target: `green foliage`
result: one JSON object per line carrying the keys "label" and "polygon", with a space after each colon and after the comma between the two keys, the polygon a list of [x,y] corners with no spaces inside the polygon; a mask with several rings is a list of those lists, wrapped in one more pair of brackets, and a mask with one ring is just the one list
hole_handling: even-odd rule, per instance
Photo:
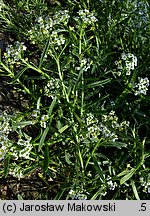
{"label": "green foliage", "polygon": [[[149,62],[149,37],[150,33],[149,4],[147,0],[135,1],[98,0],[66,1],[41,1],[23,0],[3,1],[0,6],[0,23],[3,27],[2,31],[5,35],[9,35],[5,48],[1,50],[0,67],[1,80],[6,79],[8,85],[22,93],[29,103],[30,108],[26,106],[23,111],[13,113],[3,112],[0,117],[0,164],[0,177],[11,175],[17,178],[24,178],[40,167],[43,171],[39,175],[45,184],[50,188],[48,178],[60,187],[53,199],[148,199],[150,188],[149,177],[150,173],[149,162],[150,164],[149,137],[150,122],[149,113]],[[18,195],[18,199],[24,199],[23,195]]]}

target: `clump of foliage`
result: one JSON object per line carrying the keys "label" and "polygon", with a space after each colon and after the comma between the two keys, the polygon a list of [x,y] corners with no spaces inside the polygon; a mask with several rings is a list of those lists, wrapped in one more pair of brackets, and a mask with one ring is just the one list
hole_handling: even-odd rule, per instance
{"label": "clump of foliage", "polygon": [[0,177],[11,175],[17,178],[24,178],[38,168],[42,168],[43,172],[39,174],[49,187],[49,180],[60,185],[57,194],[53,199],[147,199],[150,192],[150,172],[149,129],[150,125],[149,112],[149,60],[150,54],[148,45],[150,30],[149,5],[147,0],[136,1],[85,0],[75,1],[56,1],[50,2],[45,0],[27,1],[22,0],[18,1],[14,0],[10,2],[0,1],[0,22],[3,26],[3,32],[10,35],[12,40],[8,40],[6,48],[1,50],[0,73],[2,78],[7,77],[7,81],[15,90],[23,93],[25,98],[29,101],[29,107],[24,108],[24,111],[10,113],[6,111],[1,113],[0,120],[0,161],[1,165],[0,172]]}

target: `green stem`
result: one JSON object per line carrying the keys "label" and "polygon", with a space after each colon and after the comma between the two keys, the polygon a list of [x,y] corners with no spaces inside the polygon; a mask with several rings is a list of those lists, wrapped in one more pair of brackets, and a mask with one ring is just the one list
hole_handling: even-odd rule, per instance
{"label": "green stem", "polygon": [[[84,105],[84,79],[83,70],[82,72],[81,83],[82,87],[81,98],[81,118],[83,116],[84,108],[83,109]],[[80,32],[79,47],[79,57],[81,60],[82,46],[82,42],[83,30],[82,28]]]}
{"label": "green stem", "polygon": [[68,103],[69,101],[69,100],[66,90],[63,80],[63,78],[60,67],[59,59],[56,59],[57,66],[60,79],[62,84],[63,90],[63,96],[64,94],[67,100]]}

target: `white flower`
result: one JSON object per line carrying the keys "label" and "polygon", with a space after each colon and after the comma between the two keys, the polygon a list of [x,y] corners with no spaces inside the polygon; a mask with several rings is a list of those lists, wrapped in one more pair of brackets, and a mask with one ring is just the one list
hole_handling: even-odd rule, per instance
{"label": "white flower", "polygon": [[117,66],[118,71],[119,69],[118,76],[122,75],[121,74],[121,69],[122,71],[125,67],[126,73],[127,77],[128,76],[130,75],[132,70],[134,70],[137,65],[137,57],[135,56],[131,53],[122,53],[121,55],[121,59],[117,61],[115,61],[115,63]]}
{"label": "white flower", "polygon": [[142,94],[146,95],[147,91],[148,91],[149,83],[149,79],[147,77],[143,78],[138,77],[139,83],[135,85],[133,85],[133,89],[134,87],[136,89],[134,94],[137,95],[141,95]]}
{"label": "white flower", "polygon": [[96,17],[95,18],[94,13],[89,11],[90,10],[85,9],[83,10],[79,10],[78,13],[79,17],[75,18],[78,20],[79,18],[80,16],[80,18],[84,24],[88,25],[98,21]]}
{"label": "white flower", "polygon": [[48,120],[49,118],[49,116],[47,115],[42,115],[41,117],[41,121],[44,122]]}
{"label": "white flower", "polygon": [[5,6],[5,5],[2,0],[0,2],[0,13],[2,10]]}

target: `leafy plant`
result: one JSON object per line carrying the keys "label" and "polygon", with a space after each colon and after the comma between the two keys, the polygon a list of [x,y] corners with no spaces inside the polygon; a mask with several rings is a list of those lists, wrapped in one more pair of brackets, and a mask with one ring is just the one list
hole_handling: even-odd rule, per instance
{"label": "leafy plant", "polygon": [[[148,1],[111,1],[107,0],[101,1],[56,1],[51,4],[47,1],[23,1],[2,2],[0,8],[1,12],[0,23],[4,25],[3,32],[10,35],[5,48],[1,50],[0,72],[2,80],[6,79],[8,85],[17,92],[21,92],[28,101],[30,108],[26,106],[23,111],[13,113],[3,112],[0,118],[1,137],[0,156],[1,163],[0,170],[1,177],[11,175],[17,178],[25,178],[38,169],[42,169],[39,175],[46,187],[51,188],[49,179],[58,186],[57,191],[51,199],[147,199],[149,194],[149,132],[150,123],[149,114],[149,76],[148,72],[149,66],[148,38],[149,32],[149,6]],[[23,195],[18,195],[18,199],[24,199]]]}

